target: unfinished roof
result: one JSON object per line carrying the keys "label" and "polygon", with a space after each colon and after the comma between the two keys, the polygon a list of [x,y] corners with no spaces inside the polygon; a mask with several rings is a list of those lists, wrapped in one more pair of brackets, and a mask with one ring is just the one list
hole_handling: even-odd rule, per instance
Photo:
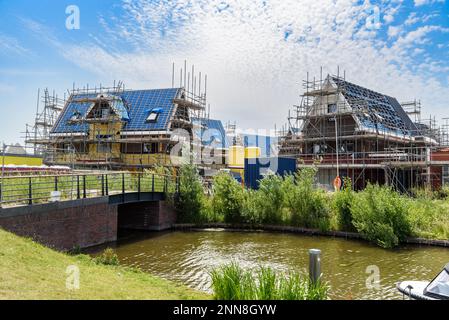
{"label": "unfinished roof", "polygon": [[203,145],[212,147],[217,148],[228,148],[228,143],[226,137],[226,133],[223,126],[222,122],[219,120],[210,119],[206,118],[192,118],[192,122],[194,125],[194,134],[197,139],[200,139]]}
{"label": "unfinished roof", "polygon": [[373,91],[351,83],[336,77],[331,77],[332,81],[336,84],[346,100],[354,111],[359,111],[355,113],[363,129],[368,130],[375,130],[381,132],[404,136],[414,136],[419,135],[419,131],[396,99],[392,97]]}
{"label": "unfinished roof", "polygon": [[[171,88],[167,89],[137,90],[112,93],[108,94],[114,97],[110,105],[112,110],[121,117],[124,122],[123,131],[164,131],[168,129],[170,119],[173,113],[174,108],[174,104],[173,100],[177,98],[181,91],[179,88]],[[52,130],[51,133],[55,134],[60,133],[88,133],[88,123],[81,121],[72,122],[71,120],[74,115],[78,115],[83,120],[95,104],[90,100],[97,98],[98,94],[75,94],[70,98]],[[147,121],[148,117],[153,112],[158,114],[155,121]]]}

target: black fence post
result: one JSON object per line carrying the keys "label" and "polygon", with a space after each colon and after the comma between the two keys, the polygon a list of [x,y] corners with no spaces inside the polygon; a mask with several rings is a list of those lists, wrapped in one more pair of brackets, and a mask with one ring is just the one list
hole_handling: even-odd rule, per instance
{"label": "black fence post", "polygon": [[33,204],[32,195],[32,179],[33,178],[29,177],[29,191],[28,189],[29,193],[28,195],[29,197],[29,205],[32,205]]}
{"label": "black fence post", "polygon": [[141,194],[141,175],[142,174],[138,173],[138,199],[140,202]]}
{"label": "black fence post", "polygon": [[79,175],[77,175],[77,199],[80,199],[81,197],[80,190],[80,186]]}
{"label": "black fence post", "polygon": [[86,190],[86,177],[84,174],[83,179],[83,198],[86,198],[87,197]]}
{"label": "black fence post", "polygon": [[167,188],[168,190],[168,186],[167,179],[168,179],[167,176],[164,176],[164,193],[167,193],[168,192]]}
{"label": "black fence post", "polygon": [[105,188],[106,194],[107,195],[109,195],[108,182],[108,174],[106,174],[105,177],[106,181],[105,184],[106,182],[105,186],[106,190]]}
{"label": "black fence post", "polygon": [[152,174],[152,193],[156,192],[155,191],[155,176],[156,175]]}
{"label": "black fence post", "polygon": [[122,173],[122,199],[124,203],[125,201],[125,175],[126,174]]}
{"label": "black fence post", "polygon": [[104,174],[101,175],[102,191],[102,196],[105,196],[105,187]]}
{"label": "black fence post", "polygon": [[54,182],[55,188],[54,187],[55,190],[53,191],[58,191],[58,176],[55,176],[55,184]]}

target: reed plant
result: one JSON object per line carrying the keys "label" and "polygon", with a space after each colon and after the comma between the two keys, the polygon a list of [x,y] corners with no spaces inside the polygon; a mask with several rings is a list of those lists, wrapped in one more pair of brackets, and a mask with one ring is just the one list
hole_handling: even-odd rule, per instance
{"label": "reed plant", "polygon": [[237,263],[233,262],[215,269],[211,272],[212,286],[214,293],[214,298],[218,300],[323,300],[327,299],[328,293],[328,286],[320,282],[313,284],[308,279],[297,272],[290,272],[286,274],[277,273],[270,267],[260,267],[254,272],[241,268]]}

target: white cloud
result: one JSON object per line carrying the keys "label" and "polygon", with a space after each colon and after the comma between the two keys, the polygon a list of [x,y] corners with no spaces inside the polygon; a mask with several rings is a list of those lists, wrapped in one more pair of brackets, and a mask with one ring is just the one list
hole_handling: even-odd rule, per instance
{"label": "white cloud", "polygon": [[389,24],[393,22],[395,18],[395,15],[398,13],[401,6],[401,4],[399,4],[399,5],[395,7],[393,6],[387,6],[386,10],[385,8],[384,20],[386,24]]}
{"label": "white cloud", "polygon": [[301,82],[309,71],[311,76],[319,78],[321,65],[324,75],[337,72],[337,66],[346,71],[347,79],[359,84],[397,97],[401,100],[420,98],[433,114],[438,111],[446,113],[444,97],[449,95],[449,86],[441,83],[431,71],[438,67],[444,67],[431,59],[417,65],[411,54],[418,44],[427,43],[429,32],[447,32],[444,28],[437,26],[424,26],[406,33],[391,25],[388,30],[389,35],[398,39],[391,45],[376,36],[378,31],[367,28],[365,21],[369,15],[367,3],[359,4],[351,0],[276,0],[264,2],[257,0],[201,1],[185,0],[174,3],[166,0],[150,1],[135,1],[125,0],[124,5],[125,15],[118,17],[106,18],[102,20],[105,32],[100,41],[94,40],[90,43],[80,44],[58,43],[53,37],[49,38],[56,47],[70,61],[110,82],[116,79],[124,80],[128,87],[139,88],[166,87],[171,85],[171,62],[176,61],[177,76],[185,58],[195,63],[196,69],[208,73],[208,95],[212,108],[212,116],[224,120],[237,120],[239,125],[245,128],[273,128],[273,123],[282,124],[286,122],[287,113],[293,104],[298,104],[299,95],[302,91]]}
{"label": "white cloud", "polygon": [[418,55],[424,53],[425,51],[424,49],[420,48],[415,48],[413,51],[414,55]]}
{"label": "white cloud", "polygon": [[0,33],[0,54],[8,55],[9,54],[25,55],[30,52],[22,46],[17,39],[14,38]]}
{"label": "white cloud", "polygon": [[449,32],[449,28],[444,28],[440,26],[430,25],[428,26],[424,26],[420,27],[415,30],[411,31],[404,36],[398,39],[397,44],[403,46],[408,46],[418,44],[422,44],[428,41],[426,37],[427,34],[437,31],[446,33]]}
{"label": "white cloud", "polygon": [[389,37],[392,38],[396,37],[401,33],[402,29],[400,26],[389,26],[388,30],[387,32]]}
{"label": "white cloud", "polygon": [[430,4],[437,3],[443,3],[446,1],[444,0],[414,0],[414,3],[416,7],[417,7]]}
{"label": "white cloud", "polygon": [[416,23],[421,20],[420,19],[417,14],[416,12],[412,12],[407,18],[405,22],[403,23],[408,26]]}

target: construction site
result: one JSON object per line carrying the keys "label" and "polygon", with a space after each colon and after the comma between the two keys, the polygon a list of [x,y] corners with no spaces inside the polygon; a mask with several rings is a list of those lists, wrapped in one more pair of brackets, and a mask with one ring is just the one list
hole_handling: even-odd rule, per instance
{"label": "construction site", "polygon": [[308,74],[304,81],[300,104],[288,113],[288,124],[273,137],[254,136],[236,133],[237,125],[228,123],[225,129],[221,121],[210,118],[210,106],[207,101],[207,75],[196,73],[194,65],[188,70],[186,60],[178,72],[172,65],[172,86],[168,89],[127,90],[121,81],[110,87],[94,87],[72,88],[62,98],[47,90],[39,93],[35,122],[27,127],[25,135],[26,148],[33,148],[33,154],[42,156],[44,164],[66,166],[75,169],[140,171],[158,166],[175,169],[186,163],[196,163],[204,176],[211,176],[218,170],[227,169],[243,178],[245,158],[276,156],[296,158],[297,168],[312,167],[318,168],[317,181],[322,187],[332,190],[335,177],[350,177],[354,189],[364,189],[368,182],[391,185],[403,192],[420,187],[439,188],[449,182],[449,118],[444,118],[439,126],[435,117],[423,118],[421,102],[417,100],[401,103],[395,98],[346,81],[346,74],[326,75],[311,79]]}
{"label": "construction site", "polygon": [[[39,94],[35,123],[27,126],[24,139],[27,146],[33,148],[35,154],[42,155],[45,165],[64,165],[76,169],[115,170],[141,170],[158,166],[175,168],[185,163],[193,162],[207,169],[217,169],[224,165],[226,154],[226,140],[223,126],[220,121],[211,119],[207,107],[207,75],[203,76],[201,72],[197,73],[194,66],[187,71],[187,61],[179,71],[179,87],[174,63],[172,71],[172,88],[135,90],[126,89],[122,82],[114,83],[112,87],[93,87],[73,88],[61,98],[47,90]],[[209,159],[203,161],[204,156]]]}
{"label": "construction site", "polygon": [[419,187],[430,187],[436,189],[449,182],[449,128],[447,119],[443,119],[443,124],[439,127],[435,118],[423,119],[421,102],[416,100],[410,102],[400,103],[394,98],[346,81],[345,73],[323,77],[322,71],[319,79],[307,77],[303,82],[303,92],[300,105],[294,106],[293,112],[289,112],[287,125],[277,133],[280,140],[280,156],[295,157],[299,168],[313,166],[318,169],[318,183],[327,189],[334,189],[333,182],[336,177],[347,177],[351,179],[353,188],[358,190],[365,188],[368,182],[390,185],[403,192]]}

